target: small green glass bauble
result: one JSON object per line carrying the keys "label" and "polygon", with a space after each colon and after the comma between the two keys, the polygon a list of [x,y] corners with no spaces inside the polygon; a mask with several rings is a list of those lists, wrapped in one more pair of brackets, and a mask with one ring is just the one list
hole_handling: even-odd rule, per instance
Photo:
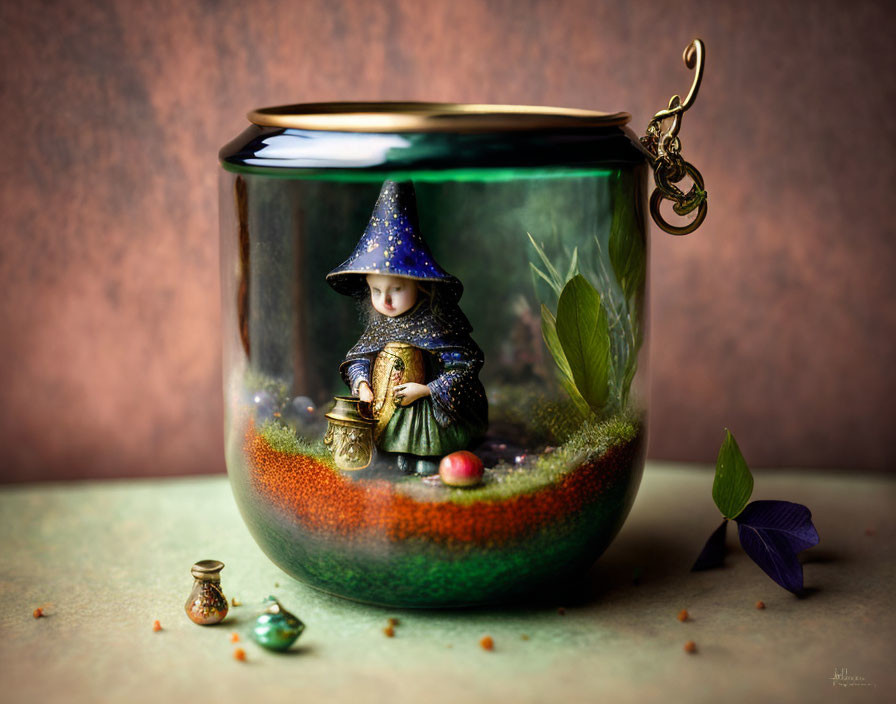
{"label": "small green glass bauble", "polygon": [[253,639],[260,645],[271,650],[280,651],[287,650],[303,632],[305,625],[293,614],[285,610],[275,597],[269,596],[264,603],[268,606],[265,610],[257,619],[252,631]]}

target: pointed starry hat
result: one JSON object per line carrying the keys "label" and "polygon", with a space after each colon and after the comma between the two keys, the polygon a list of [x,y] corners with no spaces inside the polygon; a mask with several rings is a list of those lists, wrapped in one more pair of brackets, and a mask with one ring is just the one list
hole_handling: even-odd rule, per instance
{"label": "pointed starry hat", "polygon": [[425,282],[444,284],[443,291],[456,301],[460,298],[463,288],[462,283],[439,266],[420,233],[415,190],[411,181],[399,182],[387,180],[383,185],[369,222],[358,244],[348,259],[329,273],[326,279],[337,292],[347,295],[359,295],[367,292],[367,285],[364,277],[369,274],[393,275]]}

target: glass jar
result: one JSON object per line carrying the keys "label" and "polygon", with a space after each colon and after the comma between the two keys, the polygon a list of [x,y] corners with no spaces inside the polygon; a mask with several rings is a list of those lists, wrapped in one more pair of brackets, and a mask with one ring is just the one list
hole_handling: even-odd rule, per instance
{"label": "glass jar", "polygon": [[650,155],[626,127],[629,115],[546,108],[389,103],[300,105],[251,112],[252,126],[221,150],[220,198],[227,466],[237,504],[255,540],[280,568],[316,588],[356,600],[392,606],[437,607],[492,603],[523,595],[585,571],[608,546],[631,508],[642,474],[646,434],[646,176]]}

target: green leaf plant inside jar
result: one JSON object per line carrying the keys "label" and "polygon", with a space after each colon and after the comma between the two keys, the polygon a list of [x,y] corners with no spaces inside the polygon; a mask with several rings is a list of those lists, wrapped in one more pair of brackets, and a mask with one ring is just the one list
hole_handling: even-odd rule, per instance
{"label": "green leaf plant inside jar", "polygon": [[[394,606],[439,607],[492,603],[518,598],[584,572],[612,541],[630,510],[640,482],[646,441],[645,304],[647,281],[647,175],[652,168],[657,185],[649,207],[660,227],[676,235],[693,231],[706,215],[706,195],[698,171],[682,159],[677,135],[683,113],[693,104],[702,74],[704,46],[696,39],[684,56],[696,79],[685,101],[675,95],[639,140],[626,126],[628,114],[540,107],[391,103],[311,104],[256,110],[250,128],[221,150],[220,195],[227,465],[236,501],[255,540],[282,570],[320,589],[356,600]],[[671,226],[659,209],[668,204],[683,224]]]}

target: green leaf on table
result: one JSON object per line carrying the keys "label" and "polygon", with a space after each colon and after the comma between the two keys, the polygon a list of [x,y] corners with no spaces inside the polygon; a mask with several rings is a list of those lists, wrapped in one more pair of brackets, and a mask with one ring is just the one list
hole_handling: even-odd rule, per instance
{"label": "green leaf on table", "polygon": [[543,337],[548,348],[557,365],[561,383],[582,415],[587,416],[590,410],[588,405],[576,388],[569,364],[559,340],[556,329],[556,319],[547,307],[542,303],[541,308],[541,324]]}
{"label": "green leaf on table", "polygon": [[592,410],[599,412],[606,406],[609,393],[610,341],[607,317],[602,305],[600,293],[581,275],[576,275],[564,287],[559,299],[556,320],[557,335],[577,389]]}
{"label": "green leaf on table", "polygon": [[726,437],[721,446],[718,454],[716,471],[712,491],[713,500],[725,518],[733,519],[741,513],[749,500],[753,489],[754,480],[733,435],[726,428]]}
{"label": "green leaf on table", "polygon": [[726,428],[726,437],[720,449],[713,487],[713,499],[725,517],[723,522],[710,537],[692,568],[696,571],[722,566],[725,553],[725,533],[729,519],[735,518],[741,545],[749,557],[779,585],[799,596],[803,591],[803,569],[797,553],[819,544],[819,536],[812,522],[810,510],[805,505],[779,500],[760,500],[747,504],[753,488],[753,478],[733,436]]}

